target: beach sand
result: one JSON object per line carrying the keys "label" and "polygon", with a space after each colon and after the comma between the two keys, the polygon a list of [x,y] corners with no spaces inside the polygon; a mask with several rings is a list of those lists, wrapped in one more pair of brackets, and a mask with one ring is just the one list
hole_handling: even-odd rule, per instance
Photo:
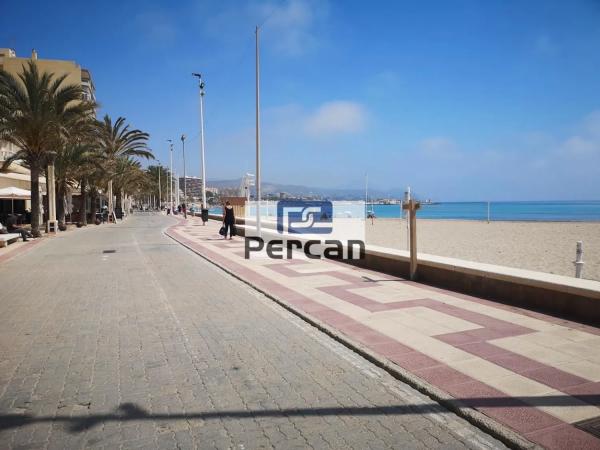
{"label": "beach sand", "polygon": [[[573,277],[575,272],[574,261],[577,241],[583,241],[583,278],[600,280],[600,222],[492,222],[478,221],[418,219],[417,228],[417,240],[418,252],[467,260],[551,273]],[[396,219],[375,219],[373,224],[367,219],[366,232],[366,243],[400,249],[407,249],[407,233],[406,220]]]}

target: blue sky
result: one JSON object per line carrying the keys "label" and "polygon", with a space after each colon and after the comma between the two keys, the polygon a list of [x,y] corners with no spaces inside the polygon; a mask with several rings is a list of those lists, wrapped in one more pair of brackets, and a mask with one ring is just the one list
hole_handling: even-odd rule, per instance
{"label": "blue sky", "polygon": [[553,1],[449,1],[391,2],[287,0],[233,1],[45,1],[9,2],[0,18],[0,46],[15,48],[19,56],[26,56],[35,47],[41,58],[72,59],[92,71],[103,113],[124,116],[135,126],[151,133],[151,147],[162,163],[168,163],[167,138],[175,139],[177,168],[181,171],[180,134],[187,134],[188,174],[199,174],[198,85],[191,72],[202,72],[205,78],[207,174],[209,179],[237,178],[247,171],[254,172],[254,25],[261,24],[263,175],[265,181],[328,187],[362,187],[366,172],[374,189],[401,191],[408,184],[424,197],[446,200],[600,199],[600,2],[593,0]]}

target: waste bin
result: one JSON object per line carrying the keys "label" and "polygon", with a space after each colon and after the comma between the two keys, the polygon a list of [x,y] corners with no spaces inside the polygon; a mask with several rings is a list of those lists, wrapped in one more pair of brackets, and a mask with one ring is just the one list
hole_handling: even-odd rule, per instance
{"label": "waste bin", "polygon": [[203,222],[207,222],[209,217],[209,210],[204,208],[201,211],[201,217]]}

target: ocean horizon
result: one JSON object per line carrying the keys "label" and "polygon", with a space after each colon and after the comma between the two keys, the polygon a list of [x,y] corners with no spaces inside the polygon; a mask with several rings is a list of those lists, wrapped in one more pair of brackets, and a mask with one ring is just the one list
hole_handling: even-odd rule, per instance
{"label": "ocean horizon", "polygon": [[[554,221],[577,222],[600,221],[600,200],[596,201],[511,201],[489,202],[489,220],[494,221]],[[438,202],[430,204],[422,203],[417,215],[418,218],[429,219],[482,220],[488,220],[488,202]],[[376,218],[397,218],[401,217],[400,205],[369,205],[368,209],[374,211]]]}
{"label": "ocean horizon", "polygon": [[[527,221],[568,222],[600,222],[600,200],[594,201],[507,201],[489,202],[489,220],[494,221]],[[468,201],[470,202],[437,202],[430,204],[422,203],[417,215],[420,219],[473,220],[484,221],[488,219],[488,202]],[[368,204],[368,210],[375,213],[376,218],[402,218],[401,205]],[[212,207],[210,213],[221,214],[221,207]]]}

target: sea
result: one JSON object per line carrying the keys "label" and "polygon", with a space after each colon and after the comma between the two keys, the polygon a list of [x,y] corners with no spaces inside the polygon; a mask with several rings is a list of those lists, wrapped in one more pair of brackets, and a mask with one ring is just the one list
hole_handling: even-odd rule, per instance
{"label": "sea", "polygon": [[[489,219],[493,221],[600,221],[600,201],[522,201],[518,202],[489,202]],[[422,204],[420,209],[417,213],[417,218],[430,219],[488,220],[488,202],[441,202],[430,204]],[[376,218],[401,218],[401,205],[369,205],[368,209],[374,211]]]}
{"label": "sea", "polygon": [[[596,201],[549,201],[489,202],[489,219],[493,221],[600,221],[600,200]],[[488,220],[488,202],[440,202],[429,204],[422,204],[417,214],[417,218],[430,219],[483,220]],[[368,211],[372,210],[377,218],[398,218],[402,217],[401,205],[392,205],[368,204]],[[217,214],[221,214],[221,208],[214,208],[210,211]]]}

